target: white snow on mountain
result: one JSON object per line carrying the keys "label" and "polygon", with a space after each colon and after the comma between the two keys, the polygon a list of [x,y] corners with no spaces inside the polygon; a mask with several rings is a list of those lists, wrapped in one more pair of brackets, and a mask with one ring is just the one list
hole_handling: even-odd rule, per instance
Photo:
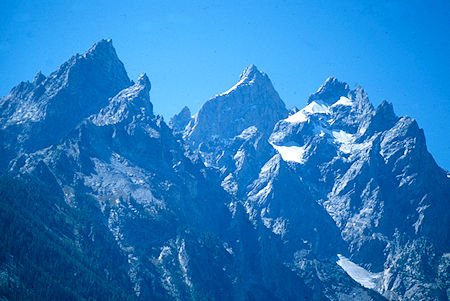
{"label": "white snow on mountain", "polygon": [[304,122],[307,121],[307,117],[303,111],[304,110],[302,110],[288,117],[285,121],[289,122],[294,123]]}
{"label": "white snow on mountain", "polygon": [[331,107],[334,107],[339,105],[346,106],[351,106],[353,104],[351,100],[346,97],[342,96],[341,95],[340,99],[333,104],[332,105]]}
{"label": "white snow on mountain", "polygon": [[338,253],[337,255],[339,259],[336,263],[354,280],[363,286],[370,289],[375,289],[382,278],[384,272],[378,273],[373,273],[354,263],[344,256]]}
{"label": "white snow on mountain", "polygon": [[320,104],[314,101],[301,110],[307,113],[314,114],[319,113],[324,114],[328,114],[329,112],[329,108],[328,106],[324,104]]}
{"label": "white snow on mountain", "polygon": [[314,101],[301,110],[285,119],[285,121],[291,123],[295,123],[304,122],[308,120],[308,116],[312,114],[329,114],[329,107],[323,104],[320,104]]}
{"label": "white snow on mountain", "polygon": [[332,134],[335,139],[335,143],[341,144],[339,150],[344,153],[349,154],[352,150],[352,145],[355,141],[355,139],[354,135],[348,133],[342,130],[338,131],[332,131]]}
{"label": "white snow on mountain", "polygon": [[272,145],[278,152],[281,156],[284,161],[291,162],[303,163],[305,162],[304,155],[306,150],[306,146],[300,146],[293,144],[294,145],[284,146],[280,146],[273,144]]}

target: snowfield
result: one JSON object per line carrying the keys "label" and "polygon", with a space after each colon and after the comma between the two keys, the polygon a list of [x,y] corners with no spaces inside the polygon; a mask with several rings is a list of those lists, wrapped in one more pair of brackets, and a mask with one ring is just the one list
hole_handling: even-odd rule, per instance
{"label": "snowfield", "polygon": [[344,256],[338,253],[337,255],[339,259],[336,263],[354,280],[360,284],[364,287],[371,289],[375,289],[382,278],[383,274],[382,272],[378,273],[373,273],[368,271],[362,267],[354,263]]}

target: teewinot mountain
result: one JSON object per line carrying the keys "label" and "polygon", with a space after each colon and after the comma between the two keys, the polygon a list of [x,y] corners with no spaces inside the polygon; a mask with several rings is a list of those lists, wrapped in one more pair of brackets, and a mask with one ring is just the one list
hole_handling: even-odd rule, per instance
{"label": "teewinot mountain", "polygon": [[352,88],[332,76],[308,99],[306,108],[288,110],[267,75],[252,65],[245,69],[236,85],[206,101],[195,115],[186,107],[167,124],[161,116],[155,115],[150,98],[151,82],[144,73],[135,82],[130,80],[110,41],[103,39],[85,53],[75,55],[48,76],[38,73],[32,82],[22,82],[0,101],[0,300],[449,300],[450,293],[450,173],[437,165],[427,149],[424,134],[413,118],[396,116],[392,104],[384,101],[375,109],[362,87]]}

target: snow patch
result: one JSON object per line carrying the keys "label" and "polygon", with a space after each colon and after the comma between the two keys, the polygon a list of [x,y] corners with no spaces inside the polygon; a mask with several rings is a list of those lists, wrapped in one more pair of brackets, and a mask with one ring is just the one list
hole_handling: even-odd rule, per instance
{"label": "snow patch", "polygon": [[344,144],[349,144],[354,142],[354,135],[348,133],[342,130],[338,131],[332,131],[332,134],[335,139],[336,142]]}
{"label": "snow patch", "polygon": [[301,110],[285,119],[286,122],[293,123],[298,123],[307,121],[307,117],[302,110]]}
{"label": "snow patch", "polygon": [[339,259],[336,263],[354,280],[360,284],[364,287],[371,289],[375,289],[383,276],[383,272],[377,273],[373,273],[368,271],[362,267],[354,263],[344,256],[337,254]]}
{"label": "snow patch", "polygon": [[342,96],[341,95],[340,99],[333,104],[332,105],[331,107],[334,107],[339,105],[346,106],[352,106],[352,104],[353,104],[351,100],[346,97]]}
{"label": "snow patch", "polygon": [[289,162],[296,162],[302,164],[306,161],[304,157],[306,151],[306,147],[304,146],[293,145],[291,146],[281,146],[273,144],[272,145],[278,152],[281,156],[284,161]]}
{"label": "snow patch", "polygon": [[232,173],[231,173],[226,177],[225,177],[221,184],[224,190],[233,195],[237,193],[238,189],[238,185]]}
{"label": "snow patch", "polygon": [[275,234],[283,236],[286,234],[286,220],[280,217],[277,217],[272,227],[272,232]]}
{"label": "snow patch", "polygon": [[301,110],[302,111],[312,114],[319,114],[317,113],[324,114],[330,114],[329,107],[323,104],[318,104],[318,103],[314,101]]}
{"label": "snow patch", "polygon": [[328,114],[330,113],[329,108],[328,106],[313,101],[311,103],[301,110],[285,119],[286,122],[293,123],[297,123],[304,122],[308,120],[308,115],[315,114]]}
{"label": "snow patch", "polygon": [[249,127],[242,131],[242,133],[236,137],[246,140],[247,140],[251,139],[257,132],[258,131],[257,127],[253,126],[251,126]]}
{"label": "snow patch", "polygon": [[370,141],[366,141],[362,143],[355,143],[356,139],[355,135],[353,134],[348,133],[342,130],[338,131],[333,131],[331,132],[333,137],[334,137],[334,143],[339,144],[339,150],[343,153],[348,154],[361,151],[371,146],[371,142]]}

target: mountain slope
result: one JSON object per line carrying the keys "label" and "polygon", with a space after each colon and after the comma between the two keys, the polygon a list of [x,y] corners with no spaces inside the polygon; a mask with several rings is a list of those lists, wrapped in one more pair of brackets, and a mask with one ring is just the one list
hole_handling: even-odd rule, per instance
{"label": "mountain slope", "polygon": [[[269,141],[309,187],[313,187],[316,200],[325,208],[338,226],[345,241],[349,243],[348,253],[352,259],[374,272],[382,272],[383,276],[376,286],[378,291],[393,299],[445,299],[449,274],[441,275],[438,270],[448,265],[446,258],[449,247],[449,213],[450,181],[446,172],[438,167],[427,150],[423,133],[414,120],[408,117],[397,118],[390,103],[384,102],[374,111],[365,92],[360,87],[350,92],[348,85],[329,78],[318,91],[310,97],[308,106],[286,119],[278,122]],[[410,271],[404,272],[405,265],[409,267]],[[411,266],[405,262],[415,262]]]}
{"label": "mountain slope", "polygon": [[392,104],[384,101],[375,109],[363,88],[350,89],[346,83],[331,77],[308,99],[306,108],[287,110],[267,75],[252,65],[244,70],[238,83],[229,90],[208,100],[193,117],[187,106],[167,124],[154,112],[150,97],[151,84],[145,73],[131,83],[110,41],[101,40],[83,55],[76,55],[48,77],[38,74],[33,83],[22,83],[0,100],[1,177],[0,188],[2,212],[0,224],[4,239],[0,251],[0,295],[8,299],[82,299],[255,300],[447,300],[449,295],[449,219],[450,178],[448,172],[439,168],[427,150],[423,132],[412,117],[396,117]]}
{"label": "mountain slope", "polygon": [[0,168],[5,169],[9,161],[18,153],[34,151],[55,143],[64,136],[84,118],[89,116],[108,103],[108,99],[130,84],[128,76],[122,63],[118,58],[110,40],[102,40],[82,55],[77,54],[60,66],[58,70],[46,77],[39,72],[32,83],[24,82],[13,88],[8,96],[0,99],[0,136],[3,142],[1,150],[2,158]]}

